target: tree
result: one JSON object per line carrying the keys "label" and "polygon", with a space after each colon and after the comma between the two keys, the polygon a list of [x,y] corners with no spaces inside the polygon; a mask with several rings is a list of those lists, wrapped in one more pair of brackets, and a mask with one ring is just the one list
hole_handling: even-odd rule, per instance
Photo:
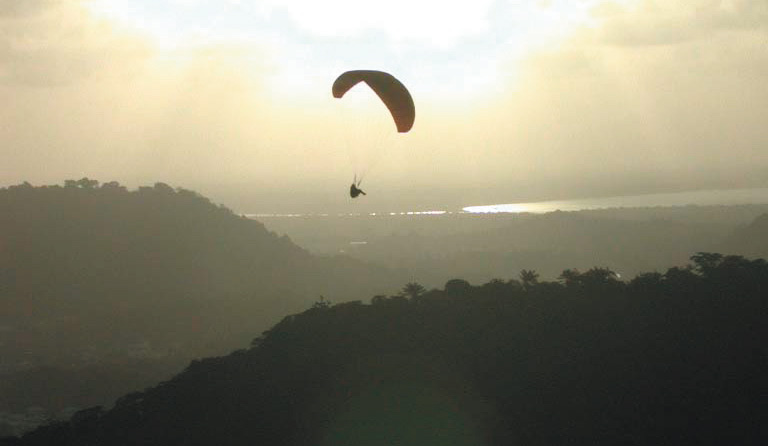
{"label": "tree", "polygon": [[125,191],[128,189],[127,188],[119,184],[119,182],[115,181],[112,181],[101,184],[101,189],[108,190],[116,190]]}
{"label": "tree", "polygon": [[608,268],[594,267],[583,273],[573,269],[565,269],[559,278],[567,287],[585,290],[594,290],[614,286],[619,286],[623,283],[619,281],[615,272]]}
{"label": "tree", "polygon": [[407,297],[411,299],[416,299],[426,291],[425,287],[420,284],[416,282],[409,282],[401,290],[400,294]]}
{"label": "tree", "polygon": [[721,263],[724,259],[724,255],[717,253],[699,252],[690,258],[693,262],[693,270],[698,273],[704,276],[711,274]]}
{"label": "tree", "polygon": [[32,184],[27,181],[25,181],[22,183],[17,185],[13,185],[9,186],[9,189],[13,190],[14,189],[24,189],[28,190],[33,189],[33,188]]}
{"label": "tree", "polygon": [[634,289],[645,292],[649,292],[661,290],[664,284],[664,275],[658,272],[650,272],[646,273],[642,273],[638,275],[630,281],[630,286]]}
{"label": "tree", "polygon": [[321,310],[330,308],[332,304],[331,303],[331,302],[321,295],[318,301],[317,301],[312,305],[312,309],[321,309]]}
{"label": "tree", "polygon": [[523,269],[520,273],[520,278],[522,285],[525,290],[529,290],[530,289],[537,284],[538,284],[539,274],[533,270],[527,270]]}
{"label": "tree", "polygon": [[100,182],[96,180],[92,180],[86,177],[84,177],[77,181],[77,186],[84,189],[94,189],[98,187]]}
{"label": "tree", "polygon": [[490,292],[499,292],[507,287],[507,285],[502,279],[494,278],[485,284],[481,288]]}
{"label": "tree", "polygon": [[171,194],[175,194],[175,190],[170,186],[165,183],[160,182],[156,182],[153,187],[154,190],[161,193]]}
{"label": "tree", "polygon": [[462,294],[468,292],[471,288],[470,283],[463,279],[452,279],[447,281],[444,287],[446,293],[451,294]]}
{"label": "tree", "polygon": [[387,302],[387,296],[383,295],[376,295],[372,297],[371,302],[372,305],[381,305]]}
{"label": "tree", "polygon": [[96,189],[99,185],[99,181],[90,179],[86,177],[84,177],[79,180],[65,180],[64,184],[65,188],[74,188],[91,189]]}
{"label": "tree", "polygon": [[565,269],[558,278],[560,280],[568,287],[576,286],[579,282],[580,272],[575,269]]}

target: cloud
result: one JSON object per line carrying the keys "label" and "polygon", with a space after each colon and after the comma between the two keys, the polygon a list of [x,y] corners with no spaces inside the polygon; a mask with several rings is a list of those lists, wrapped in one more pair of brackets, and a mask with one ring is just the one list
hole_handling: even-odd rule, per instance
{"label": "cloud", "polygon": [[601,190],[607,195],[621,191],[634,193],[718,187],[768,186],[768,131],[763,121],[768,114],[768,20],[764,20],[767,4],[761,0],[725,2],[702,0],[679,2],[658,2],[646,0],[631,8],[614,5],[596,10],[598,26],[582,29],[558,47],[529,57],[522,80],[495,108],[492,116],[506,116],[495,144],[501,149],[487,155],[501,164],[513,165],[517,157],[529,170],[516,173],[514,183],[531,185],[538,179],[560,190],[556,195],[584,196]]}
{"label": "cloud", "polygon": [[724,0],[658,1],[640,1],[636,7],[617,7],[613,4],[596,9],[595,14],[609,19],[601,28],[601,40],[607,44],[635,46],[674,44],[704,38],[718,32],[759,30],[768,28],[768,3],[757,0]]}
{"label": "cloud", "polygon": [[[405,78],[417,101],[417,123],[409,136],[379,157],[368,187],[401,198],[466,205],[703,188],[768,185],[768,133],[763,122],[768,113],[768,50],[764,0],[655,2],[644,0],[635,5],[625,1],[593,9],[593,21],[557,44],[548,46],[522,59],[519,49],[499,70],[510,72],[508,82],[480,100],[448,90],[445,97],[427,96],[419,83]],[[350,142],[329,131],[337,124],[326,78],[315,71],[318,47],[327,47],[321,57],[347,63],[336,39],[307,40],[302,53],[290,53],[291,71],[275,70],[274,50],[244,38],[231,43],[210,39],[205,45],[158,49],[152,41],[90,14],[80,2],[48,1],[3,2],[0,12],[0,153],[4,166],[1,179],[4,185],[27,180],[39,184],[86,176],[133,185],[158,181],[197,189],[243,211],[278,210],[258,205],[265,202],[296,212],[312,201],[317,208],[346,205],[343,191],[350,176]],[[440,72],[436,57],[421,45],[407,71],[427,73],[418,81],[439,83],[441,73],[471,93],[475,84],[460,68]],[[557,29],[559,8],[573,8],[571,23],[582,17],[583,10],[561,1],[551,1],[541,22],[526,24],[521,10],[510,7],[491,19],[493,29],[514,18],[536,38],[540,25]],[[481,64],[507,48],[503,45],[489,47],[470,41],[455,45],[457,67],[465,59],[477,64],[481,71],[495,71],[498,66]],[[272,79],[293,76],[295,81],[282,85],[296,96],[271,86]],[[308,92],[300,88],[310,77],[318,87]],[[366,150],[367,140],[353,142],[351,150]],[[475,11],[471,23],[479,24],[484,14]],[[442,51],[440,57],[452,59],[452,51]],[[456,32],[475,32],[470,24]]]}
{"label": "cloud", "polygon": [[448,2],[440,0],[423,0],[415,2],[408,0],[392,0],[385,2],[363,2],[359,0],[295,1],[290,2],[269,0],[267,4],[276,11],[285,11],[299,27],[316,35],[333,36],[350,36],[374,29],[381,30],[394,40],[413,40],[432,43],[438,46],[450,45],[464,37],[478,34],[488,28],[491,9],[494,2],[490,0],[478,0],[471,2]]}
{"label": "cloud", "polygon": [[138,37],[115,32],[108,23],[95,21],[79,2],[56,0],[22,0],[16,1],[4,0],[0,7],[0,82],[38,86],[61,85],[84,80],[95,74],[106,75],[118,75],[136,70],[147,56],[148,50],[144,42]]}
{"label": "cloud", "polygon": [[3,162],[2,184],[11,184],[26,180],[38,183],[60,183],[65,179],[86,176],[132,184],[161,181],[192,187],[207,178],[227,177],[235,181],[269,171],[273,166],[267,162],[250,164],[280,127],[280,119],[267,111],[270,106],[261,84],[269,70],[263,63],[263,55],[253,48],[234,45],[184,49],[170,53],[160,53],[144,38],[115,27],[114,23],[94,18],[78,1],[47,1],[6,9],[0,23],[0,147]]}
{"label": "cloud", "polygon": [[50,6],[59,2],[61,0],[0,0],[0,18],[17,17],[32,15],[44,10]]}

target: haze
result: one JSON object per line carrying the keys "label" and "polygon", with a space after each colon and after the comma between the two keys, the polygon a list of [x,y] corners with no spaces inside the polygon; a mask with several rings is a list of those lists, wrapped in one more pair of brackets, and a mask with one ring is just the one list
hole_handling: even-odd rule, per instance
{"label": "haze", "polygon": [[[135,0],[58,1],[54,0],[1,0],[0,5],[0,120],[1,184],[48,184],[85,176],[134,186],[159,181],[196,190],[240,212],[258,213],[432,208],[707,189],[768,187],[768,5],[764,0],[602,1],[595,0],[422,2]],[[378,69],[392,72],[408,86],[417,105],[416,124],[407,136],[353,136],[341,130],[348,124],[329,90],[334,78],[345,69]],[[369,157],[365,184],[369,197],[352,202],[346,193],[357,159]],[[372,101],[362,101],[360,116],[384,112]]]}

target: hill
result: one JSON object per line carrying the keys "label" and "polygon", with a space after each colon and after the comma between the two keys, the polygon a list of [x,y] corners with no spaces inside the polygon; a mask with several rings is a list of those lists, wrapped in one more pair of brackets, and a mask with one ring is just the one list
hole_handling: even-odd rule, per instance
{"label": "hill", "polygon": [[76,414],[70,421],[53,424],[17,439],[6,439],[7,445],[337,445],[433,444],[456,445],[645,444],[762,445],[768,437],[763,421],[768,413],[764,403],[768,304],[764,291],[768,283],[768,262],[701,252],[688,267],[640,275],[628,283],[620,282],[610,270],[564,271],[559,282],[541,282],[531,270],[521,274],[521,280],[495,281],[476,287],[461,279],[450,280],[442,290],[426,291],[411,283],[397,297],[376,296],[368,306],[357,301],[333,306],[319,300],[310,310],[285,318],[247,348],[222,357],[194,361],[182,374],[143,392],[123,396],[110,411],[95,407]]}
{"label": "hill", "polygon": [[[85,367],[94,380],[114,382],[111,378],[119,368],[142,368],[153,373],[137,373],[105,394],[67,403],[105,403],[115,396],[166,377],[192,358],[220,354],[242,345],[287,313],[307,309],[320,294],[336,302],[389,291],[392,283],[401,283],[406,275],[340,256],[318,257],[267,230],[261,223],[237,215],[194,192],[159,183],[131,191],[117,184],[84,179],[59,186],[35,187],[26,183],[0,190],[0,375],[0,412],[44,404],[16,397],[50,381],[52,366],[69,377]],[[63,410],[68,404],[63,402],[50,409]],[[105,389],[105,385],[93,382],[91,387]]]}
{"label": "hill", "polygon": [[757,217],[750,223],[737,228],[730,237],[723,242],[723,248],[731,252],[742,253],[745,255],[753,256],[768,257],[768,213]]}

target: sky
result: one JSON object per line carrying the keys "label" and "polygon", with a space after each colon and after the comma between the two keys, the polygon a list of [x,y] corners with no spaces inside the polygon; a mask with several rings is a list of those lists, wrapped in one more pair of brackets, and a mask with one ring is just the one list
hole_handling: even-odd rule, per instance
{"label": "sky", "polygon": [[[241,213],[352,211],[460,208],[464,206],[710,189],[768,187],[768,3],[764,0],[455,0],[390,0],[386,2],[335,0],[0,0],[0,187],[19,183],[58,184],[85,176],[102,181],[117,181],[130,187],[162,182],[196,191]],[[410,133],[397,135],[384,107],[365,86],[357,86],[339,101],[329,91],[336,76],[349,69],[377,69],[392,73],[408,87],[416,105],[416,121]],[[346,193],[354,173],[366,173],[362,186],[370,194],[353,202]]]}

